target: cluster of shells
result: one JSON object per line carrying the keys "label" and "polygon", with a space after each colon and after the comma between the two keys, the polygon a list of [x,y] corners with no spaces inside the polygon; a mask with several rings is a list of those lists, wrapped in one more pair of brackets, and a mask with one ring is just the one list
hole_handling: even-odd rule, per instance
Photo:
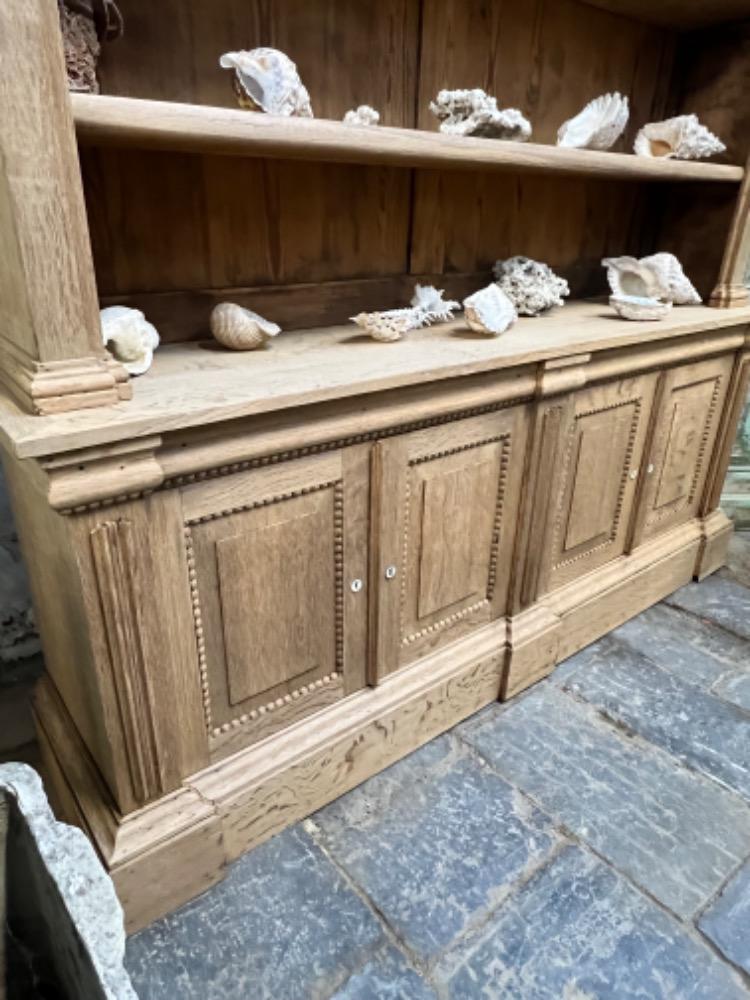
{"label": "cluster of shells", "polygon": [[611,292],[610,305],[623,318],[631,320],[658,320],[666,317],[674,305],[695,305],[701,302],[700,295],[685,274],[681,264],[676,256],[667,252],[661,252],[638,259],[630,256],[606,258],[601,262],[607,270],[607,277]]}

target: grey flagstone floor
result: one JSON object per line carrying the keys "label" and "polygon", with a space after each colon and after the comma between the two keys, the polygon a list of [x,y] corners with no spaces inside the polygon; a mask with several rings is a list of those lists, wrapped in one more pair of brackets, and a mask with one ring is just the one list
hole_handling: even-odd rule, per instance
{"label": "grey flagstone floor", "polygon": [[[425,1000],[517,998],[524,1000],[726,1000],[750,997],[750,590],[724,571],[700,584],[691,584],[558,667],[552,676],[506,705],[495,704],[233,864],[224,883],[128,940],[127,965],[142,1000]],[[746,562],[750,535],[734,544]]]}

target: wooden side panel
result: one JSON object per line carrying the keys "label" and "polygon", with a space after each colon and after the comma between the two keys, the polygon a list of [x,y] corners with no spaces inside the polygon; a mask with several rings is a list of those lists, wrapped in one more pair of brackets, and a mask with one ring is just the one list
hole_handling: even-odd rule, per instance
{"label": "wooden side panel", "polygon": [[575,408],[560,458],[561,470],[557,493],[551,511],[551,534],[547,556],[548,569],[542,591],[555,589],[621,555],[625,550],[641,460],[656,382],[655,374],[626,379],[579,391],[575,396]]}
{"label": "wooden side panel", "polygon": [[379,445],[383,453],[375,503],[385,535],[378,539],[378,573],[373,585],[377,590],[374,634],[381,637],[374,656],[378,678],[500,616],[506,607],[511,555],[515,544],[519,486],[524,466],[528,416],[523,406],[411,433]]}
{"label": "wooden side panel", "polygon": [[637,537],[641,541],[694,517],[700,510],[704,486],[733,367],[733,357],[729,356],[678,367],[666,373],[659,407],[654,416],[654,438],[646,461],[641,522]]}

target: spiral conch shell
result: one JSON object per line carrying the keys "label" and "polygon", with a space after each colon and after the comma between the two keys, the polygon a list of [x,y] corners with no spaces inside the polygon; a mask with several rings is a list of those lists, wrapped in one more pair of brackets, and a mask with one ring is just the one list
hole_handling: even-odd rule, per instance
{"label": "spiral conch shell", "polygon": [[655,123],[646,124],[637,134],[634,145],[636,155],[655,158],[702,159],[725,151],[726,147],[723,142],[701,123],[695,114],[679,116]]}
{"label": "spiral conch shell", "polygon": [[142,375],[150,368],[153,358],[153,354],[160,341],[159,335],[154,326],[146,320],[144,314],[139,310],[123,306],[110,306],[100,311],[100,319],[104,346],[124,367],[132,375]]}
{"label": "spiral conch shell", "polygon": [[602,263],[607,269],[607,276],[613,295],[617,297],[644,297],[663,300],[678,305],[691,305],[700,304],[701,298],[697,291],[685,274],[679,259],[673,254],[666,252],[660,252],[640,259],[628,256],[604,259]]}
{"label": "spiral conch shell", "polygon": [[308,91],[302,83],[295,63],[285,54],[277,49],[265,47],[246,51],[227,52],[220,57],[220,67],[234,70],[233,84],[240,106],[255,111],[260,111],[273,115],[288,116],[313,117]]}
{"label": "spiral conch shell", "polygon": [[210,319],[211,332],[218,342],[231,350],[244,351],[254,350],[264,345],[266,341],[280,333],[281,329],[278,325],[265,319],[254,312],[238,305],[226,302],[217,304],[212,311]]}
{"label": "spiral conch shell", "polygon": [[628,121],[629,115],[628,98],[616,92],[605,94],[591,101],[574,117],[565,122],[558,131],[557,145],[561,147],[600,150],[607,150],[615,143],[622,133]]}

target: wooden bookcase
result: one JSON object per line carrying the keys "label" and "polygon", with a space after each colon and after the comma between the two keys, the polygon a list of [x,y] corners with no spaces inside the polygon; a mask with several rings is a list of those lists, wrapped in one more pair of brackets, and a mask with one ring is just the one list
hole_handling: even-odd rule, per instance
{"label": "wooden bookcase", "polygon": [[[175,907],[221,877],[226,863],[498,697],[510,697],[550,671],[554,664],[691,579],[722,565],[731,528],[717,503],[750,370],[750,303],[744,282],[750,251],[749,3],[544,0],[513,4],[480,0],[282,0],[271,5],[250,0],[120,0],[127,33],[102,53],[100,96],[68,95],[54,0],[7,0],[0,8],[0,383],[0,439],[48,665],[34,704],[46,766],[60,812],[87,830],[114,878],[132,929]],[[415,281],[435,283],[457,299],[489,282],[493,260],[520,253],[549,262],[572,286],[568,304],[492,340],[470,334],[460,321],[420,331],[393,345],[371,342],[346,320],[352,313],[407,303]],[[710,306],[677,307],[660,323],[621,322],[606,306],[603,255],[674,251]],[[289,52],[312,96],[314,120],[275,119],[238,110],[218,57],[225,50],[263,44]],[[534,142],[522,144],[441,136],[427,106],[440,87],[481,86],[532,119]],[[711,162],[652,161],[631,155],[634,132],[645,122],[693,110],[727,142],[727,154]],[[631,97],[630,125],[616,152],[569,151],[554,146],[557,127],[595,95],[617,89]],[[97,308],[116,303],[141,307],[163,336],[152,370],[135,381],[102,348]],[[245,354],[222,351],[208,339],[208,313],[219,300],[239,301],[279,323],[285,331],[268,350]],[[366,130],[340,124],[344,111],[362,102],[381,111],[383,125]]]}

